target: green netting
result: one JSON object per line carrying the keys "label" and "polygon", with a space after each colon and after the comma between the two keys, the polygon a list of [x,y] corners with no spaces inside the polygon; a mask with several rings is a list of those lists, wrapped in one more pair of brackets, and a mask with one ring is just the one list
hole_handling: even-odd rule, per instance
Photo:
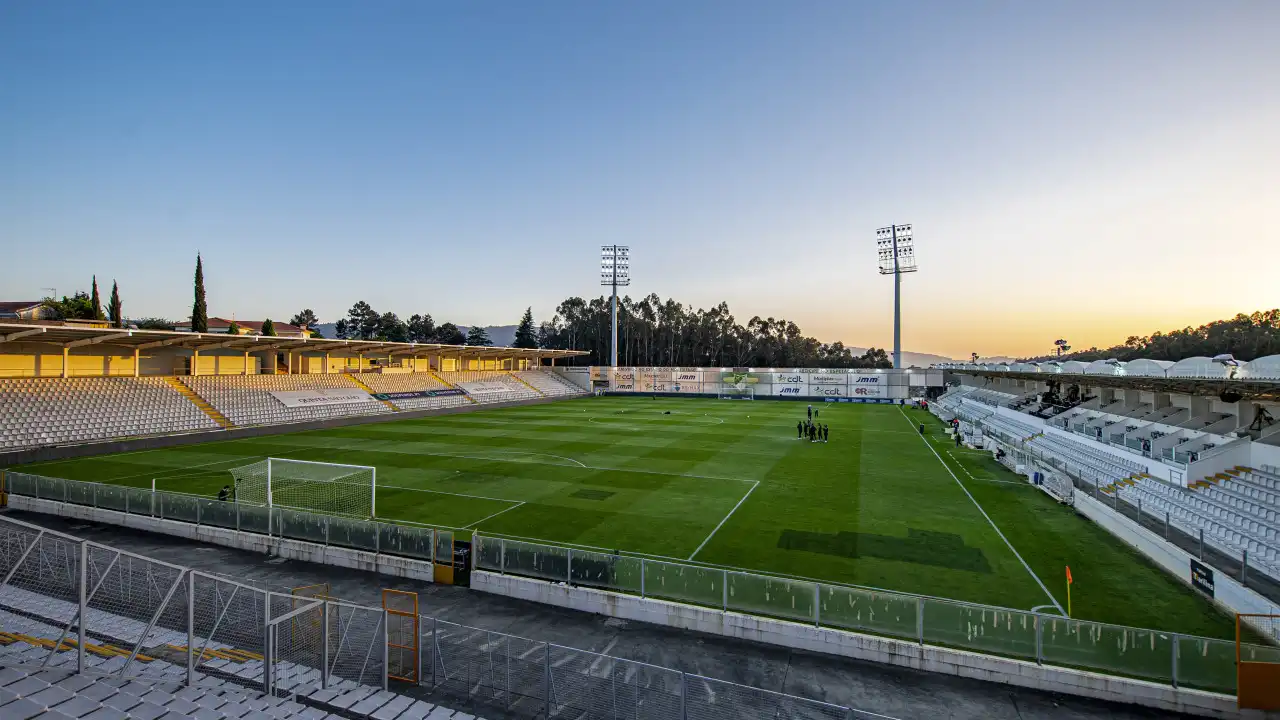
{"label": "green netting", "polygon": [[730,572],[727,577],[728,585],[728,609],[741,612],[809,622],[815,621],[814,605],[816,584],[809,582],[779,579],[749,574]]}
{"label": "green netting", "polygon": [[1173,646],[1172,635],[1168,633],[1052,617],[1046,617],[1041,643],[1044,662],[1082,668],[1164,682],[1171,682],[1173,665]]}
{"label": "green netting", "polygon": [[820,625],[914,640],[918,639],[917,616],[917,598],[890,593],[842,587],[823,586],[821,592]]}
{"label": "green netting", "polygon": [[1036,659],[1036,614],[954,603],[927,598],[923,602],[923,635],[925,643],[978,651],[1006,656]]}
{"label": "green netting", "polygon": [[721,570],[676,564],[653,560],[645,560],[645,596],[668,599],[721,608],[724,606],[725,594],[724,584],[725,572]]}

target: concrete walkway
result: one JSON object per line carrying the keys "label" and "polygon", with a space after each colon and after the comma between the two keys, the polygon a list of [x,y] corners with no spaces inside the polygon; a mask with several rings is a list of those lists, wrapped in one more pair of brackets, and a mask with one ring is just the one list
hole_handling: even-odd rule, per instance
{"label": "concrete walkway", "polygon": [[385,576],[282,559],[121,528],[9,510],[4,512],[15,518],[166,561],[284,591],[298,586],[328,582],[335,597],[363,604],[379,606],[383,587],[419,592],[420,613],[448,621],[668,667],[728,681],[821,700],[895,718],[940,718],[984,720],[1057,720],[1166,718],[1179,716],[1135,706],[1112,704],[810,653],[585,614],[454,587],[403,581]]}

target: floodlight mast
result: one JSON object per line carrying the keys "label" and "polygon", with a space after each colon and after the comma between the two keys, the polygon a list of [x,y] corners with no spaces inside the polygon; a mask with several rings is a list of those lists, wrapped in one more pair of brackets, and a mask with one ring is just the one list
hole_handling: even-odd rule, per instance
{"label": "floodlight mast", "polygon": [[900,309],[901,277],[903,273],[914,272],[918,269],[914,254],[912,225],[902,224],[877,229],[877,239],[880,274],[894,274],[894,337],[893,364],[894,368],[901,368],[901,322]]}
{"label": "floodlight mast", "polygon": [[611,286],[611,344],[610,367],[617,367],[618,324],[617,315],[618,300],[617,291],[618,286],[626,286],[630,285],[629,268],[629,247],[616,245],[604,245],[601,251],[601,285]]}

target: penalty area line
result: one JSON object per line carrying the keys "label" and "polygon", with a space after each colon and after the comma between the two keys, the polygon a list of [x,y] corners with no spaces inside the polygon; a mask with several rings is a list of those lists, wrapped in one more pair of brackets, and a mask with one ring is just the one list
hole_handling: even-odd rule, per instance
{"label": "penalty area line", "polygon": [[[993,529],[1039,586],[1062,616],[1067,617],[1066,613],[1053,595],[1038,576],[1029,566],[1016,549],[968,490],[963,483],[925,436],[921,435],[920,439],[935,456],[990,525]],[[915,424],[899,405],[899,410],[905,421],[914,428]]]}
{"label": "penalty area line", "polygon": [[503,509],[464,527],[461,529],[475,529],[480,524],[492,518],[515,509],[525,504],[525,501],[519,501],[510,507]]}
{"label": "penalty area line", "polygon": [[693,560],[696,556],[715,535],[718,531],[745,501],[758,486],[760,481],[755,481],[752,486],[722,520],[718,524],[686,560]]}

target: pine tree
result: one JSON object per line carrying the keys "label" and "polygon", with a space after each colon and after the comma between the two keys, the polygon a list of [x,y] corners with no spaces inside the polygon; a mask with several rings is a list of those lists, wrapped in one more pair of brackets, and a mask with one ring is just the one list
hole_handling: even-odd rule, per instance
{"label": "pine tree", "polygon": [[201,256],[197,254],[197,264],[195,272],[194,301],[191,319],[191,332],[203,333],[208,332],[208,321],[203,269]]}
{"label": "pine tree", "polygon": [[240,328],[236,322],[232,320],[229,325],[227,330],[227,334],[232,335],[240,335]]}
{"label": "pine tree", "polygon": [[487,331],[484,327],[478,326],[472,326],[468,331],[465,340],[465,344],[471,346],[491,346],[492,342],[488,336]]}
{"label": "pine tree", "polygon": [[514,346],[517,348],[537,348],[538,346],[533,316],[529,307],[521,319],[516,329],[514,339]]}
{"label": "pine tree", "polygon": [[271,337],[276,336],[276,332],[272,319],[268,318],[262,323],[261,335]]}
{"label": "pine tree", "polygon": [[92,320],[106,320],[101,307],[100,296],[96,280],[96,275],[92,277],[91,304]]}
{"label": "pine tree", "polygon": [[124,321],[122,311],[122,304],[119,295],[117,282],[113,279],[113,285],[108,308],[108,317],[112,327],[119,328],[124,327]]}

